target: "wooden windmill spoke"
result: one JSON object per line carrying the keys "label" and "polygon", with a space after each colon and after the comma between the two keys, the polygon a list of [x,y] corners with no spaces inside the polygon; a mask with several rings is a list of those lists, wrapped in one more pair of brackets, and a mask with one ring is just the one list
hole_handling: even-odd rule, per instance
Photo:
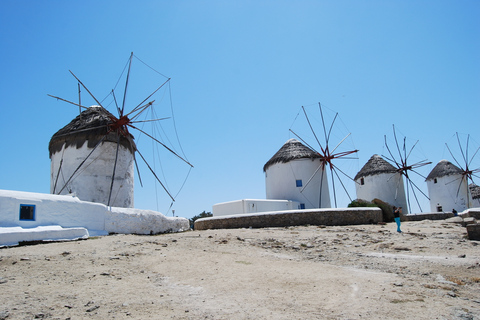
{"label": "wooden windmill spoke", "polygon": [[350,133],[348,133],[347,136],[344,137],[331,152],[332,153],[334,153],[337,148],[352,134]]}
{"label": "wooden windmill spoke", "polygon": [[318,153],[320,152],[316,151],[316,149],[311,146],[303,139],[292,130],[290,129],[288,130],[292,133],[299,139],[308,147],[317,153]]}
{"label": "wooden windmill spoke", "polygon": [[337,207],[336,193],[335,184],[335,180],[333,175],[333,171],[335,170],[330,170],[331,174],[332,188],[334,197],[335,207],[336,209]]}
{"label": "wooden windmill spoke", "polygon": [[148,120],[134,121],[129,122],[131,123],[139,123],[152,122],[159,121],[163,120],[170,119],[170,117],[166,117],[164,118],[154,119]]}
{"label": "wooden windmill spoke", "polygon": [[[303,111],[304,113],[309,126],[317,142],[320,147],[323,154],[325,154],[325,152],[314,130],[311,124],[307,114],[304,107],[302,106]],[[314,150],[313,148],[312,150]],[[303,142],[303,139],[302,140]]]}
{"label": "wooden windmill spoke", "polygon": [[160,180],[154,171],[143,156],[137,148],[137,151],[139,155],[140,155],[142,159],[145,163],[158,182],[159,182],[162,187],[172,200],[172,201],[176,201],[175,200],[170,193],[166,188],[162,182]]}
{"label": "wooden windmill spoke", "polygon": [[132,59],[133,55],[133,52],[131,52],[131,55],[129,59],[129,65],[126,80],[124,93],[122,105],[120,116],[121,118],[124,114],[124,110],[126,98],[128,86],[129,79],[131,68]]}
{"label": "wooden windmill spoke", "polygon": [[[352,201],[352,199],[349,194],[348,191],[345,186],[337,172],[338,169],[340,172],[348,177],[348,175],[347,175],[343,172],[337,168],[335,170],[335,168],[331,171],[334,171],[336,176],[337,176],[337,178],[342,186],[350,201],[351,203]],[[353,179],[349,177],[349,178],[353,180]]]}
{"label": "wooden windmill spoke", "polygon": [[[409,178],[407,178],[407,182],[408,182],[427,198],[429,200],[430,200],[428,196]],[[412,190],[414,193],[415,195],[414,189],[413,187]]]}
{"label": "wooden windmill spoke", "polygon": [[473,160],[479,151],[480,150],[480,146],[479,149],[478,147],[474,154],[470,160],[468,164],[470,166]]}
{"label": "wooden windmill spoke", "polygon": [[461,168],[463,167],[457,160],[451,151],[447,143],[445,143],[445,144],[447,148],[447,149],[457,165]]}
{"label": "wooden windmill spoke", "polygon": [[117,140],[116,153],[113,170],[110,188],[109,192],[109,196],[107,206],[110,206],[111,197],[114,183],[115,176],[119,150],[120,144],[120,137],[121,137],[119,133],[117,133]]}
{"label": "wooden windmill spoke", "polygon": [[339,167],[332,164],[331,164],[333,169],[337,170],[341,173],[346,177],[351,180],[354,181],[354,179],[340,169]]}
{"label": "wooden windmill spoke", "polygon": [[324,168],[324,165],[323,160],[321,163],[314,172],[309,179],[305,184],[300,191],[302,193],[312,180],[317,173],[321,168]]}
{"label": "wooden windmill spoke", "polygon": [[[417,204],[421,211],[423,212],[417,196],[415,192],[413,187],[412,186],[412,191]],[[421,192],[422,192],[423,195],[423,192],[410,180],[408,180],[407,184],[410,183]]]}
{"label": "wooden windmill spoke", "polygon": [[88,89],[74,73],[70,70],[69,71],[75,78],[84,88],[97,103],[98,105],[103,107],[102,105]]}
{"label": "wooden windmill spoke", "polygon": [[171,80],[170,78],[167,80],[155,90],[140,103],[128,114],[127,115],[127,116],[134,112],[136,112],[140,106],[144,103],[159,90],[167,83]]}
{"label": "wooden windmill spoke", "polygon": [[139,169],[135,154],[134,152],[133,154],[134,162],[135,164],[138,176],[138,177],[141,187],[143,187],[143,185]]}
{"label": "wooden windmill spoke", "polygon": [[319,103],[319,108],[322,121],[322,124],[325,138],[326,146],[327,149],[329,141],[329,136],[332,126],[333,128],[333,123],[334,123],[336,118],[338,114],[338,113],[336,114],[334,119],[332,122],[331,126],[329,130],[329,134],[327,135],[325,123],[324,119],[323,112],[321,105],[321,103]]}
{"label": "wooden windmill spoke", "polygon": [[386,157],[387,156],[381,155],[384,157],[388,160],[395,163],[398,168],[402,167],[395,159],[395,158],[392,153],[387,143],[387,139],[385,134],[384,136],[385,146],[390,155],[390,158]]}
{"label": "wooden windmill spoke", "polygon": [[410,170],[426,180],[426,177],[417,171],[412,169]]}
{"label": "wooden windmill spoke", "polygon": [[[154,99],[153,101],[151,101],[141,107],[137,109],[137,113],[130,117],[132,121],[133,120],[135,119],[139,116],[146,110],[147,110],[148,107],[152,106],[155,101]],[[126,115],[127,117],[131,115],[133,113],[131,112],[127,115]]]}
{"label": "wooden windmill spoke", "polygon": [[107,136],[106,134],[94,147],[91,151],[79,165],[74,171],[70,177],[59,192],[57,193],[59,194],[61,193],[72,179],[73,177],[77,172],[83,165],[91,155],[102,142],[104,142]]}
{"label": "wooden windmill spoke", "polygon": [[[323,207],[322,206],[322,197],[323,185],[325,170],[322,170],[321,173],[320,187],[319,194],[319,208]],[[322,162],[322,166],[321,167],[325,168],[325,164],[326,163]]]}
{"label": "wooden windmill spoke", "polygon": [[192,167],[194,166],[171,149],[154,137],[142,130],[130,124],[128,125],[146,135],[163,146],[165,148],[180,159]]}
{"label": "wooden windmill spoke", "polygon": [[[458,132],[456,132],[457,142],[458,142],[461,153],[462,156],[465,163],[468,163],[467,159],[465,158],[465,154],[463,150],[462,145],[461,145],[459,137]],[[468,136],[467,138],[467,149],[468,147]]]}
{"label": "wooden windmill spoke", "polygon": [[115,94],[113,88],[111,92],[114,100],[114,101],[117,111],[119,115],[121,114],[121,110],[118,105]]}
{"label": "wooden windmill spoke", "polygon": [[47,95],[58,100],[60,100],[77,106],[81,108],[88,109],[88,108],[84,106],[68,100],[55,96],[48,94]]}
{"label": "wooden windmill spoke", "polygon": [[407,154],[405,160],[406,162],[408,158],[411,154],[411,153],[417,144],[418,144],[419,140],[417,140],[411,148],[408,154],[408,156]]}
{"label": "wooden windmill spoke", "polygon": [[[395,141],[397,148],[400,158],[401,164],[402,162],[402,168],[404,165],[404,161],[401,153],[400,148],[398,144],[397,136],[396,135],[395,127],[393,124],[393,132],[395,140]],[[393,158],[393,155],[392,156]]]}

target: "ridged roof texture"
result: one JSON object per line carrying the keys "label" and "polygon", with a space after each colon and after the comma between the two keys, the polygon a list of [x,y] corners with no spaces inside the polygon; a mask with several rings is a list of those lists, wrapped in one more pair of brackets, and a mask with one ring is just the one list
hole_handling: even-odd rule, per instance
{"label": "ridged roof texture", "polygon": [[356,175],[354,181],[362,177],[375,175],[385,173],[396,173],[397,169],[393,165],[389,163],[380,156],[376,154],[374,154]]}
{"label": "ridged roof texture", "polygon": [[432,170],[429,174],[426,179],[427,181],[436,178],[438,178],[450,175],[458,174],[462,174],[462,170],[450,162],[446,160],[441,160]]}
{"label": "ridged roof texture", "polygon": [[[115,117],[108,111],[100,106],[92,106],[84,111],[64,127],[56,132],[52,137],[49,144],[49,148],[50,158],[53,153],[59,152],[62,149],[62,145],[65,144],[65,148],[71,146],[76,146],[77,149],[83,146],[84,142],[88,142],[87,146],[90,148],[94,148],[101,139],[108,133],[104,141],[117,142],[118,138],[114,131],[109,133],[109,126],[112,122],[111,117]],[[120,136],[120,144],[129,150],[133,153],[136,149],[131,133],[128,138],[124,136]]]}
{"label": "ridged roof texture", "polygon": [[285,163],[293,160],[307,158],[313,159],[322,157],[319,154],[295,139],[290,139],[285,143],[263,167],[263,171],[265,171],[272,165],[279,163]]}

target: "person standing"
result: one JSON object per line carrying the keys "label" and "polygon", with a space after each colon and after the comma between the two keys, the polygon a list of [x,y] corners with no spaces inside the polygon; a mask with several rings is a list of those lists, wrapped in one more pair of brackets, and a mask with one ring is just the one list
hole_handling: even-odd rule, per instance
{"label": "person standing", "polygon": [[393,206],[393,209],[394,219],[397,225],[397,232],[401,233],[402,232],[400,228],[401,224],[400,215],[402,212],[402,207],[398,207]]}

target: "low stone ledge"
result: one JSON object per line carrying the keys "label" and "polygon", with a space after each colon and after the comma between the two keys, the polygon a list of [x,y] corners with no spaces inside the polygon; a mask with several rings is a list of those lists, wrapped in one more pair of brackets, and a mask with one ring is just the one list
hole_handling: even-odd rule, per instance
{"label": "low stone ledge", "polygon": [[382,213],[381,209],[372,207],[366,208],[322,209],[289,210],[285,211],[267,212],[252,214],[241,214],[226,216],[212,217],[199,219],[195,221],[194,230],[218,229],[247,228],[282,227],[304,225],[347,225],[370,224],[375,224],[382,221]]}
{"label": "low stone ledge", "polygon": [[406,215],[404,216],[406,221],[412,221],[433,220],[443,220],[454,217],[454,213],[425,213],[421,214],[416,214]]}

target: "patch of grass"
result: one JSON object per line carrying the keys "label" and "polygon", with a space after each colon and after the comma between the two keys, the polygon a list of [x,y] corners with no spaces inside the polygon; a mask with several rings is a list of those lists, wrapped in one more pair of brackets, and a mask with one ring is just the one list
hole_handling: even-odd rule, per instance
{"label": "patch of grass", "polygon": [[246,265],[251,265],[252,263],[251,262],[243,261],[236,261],[234,262]]}

